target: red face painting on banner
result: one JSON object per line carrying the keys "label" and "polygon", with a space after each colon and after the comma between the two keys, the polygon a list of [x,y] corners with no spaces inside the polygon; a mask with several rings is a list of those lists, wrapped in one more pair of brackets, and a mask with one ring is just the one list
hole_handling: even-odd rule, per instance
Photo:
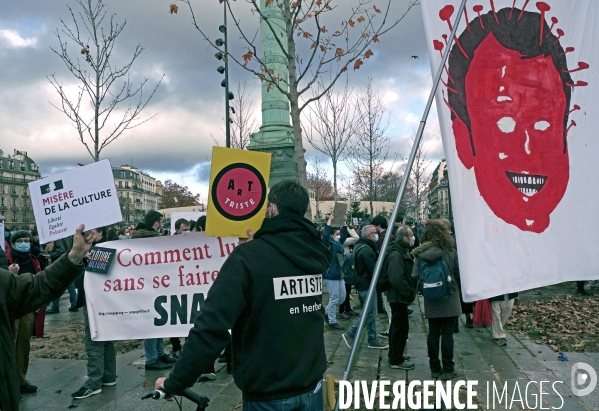
{"label": "red face painting on banner", "polygon": [[[446,70],[447,81],[443,80],[446,90],[446,102],[452,113],[452,125],[458,156],[465,167],[474,170],[479,193],[496,216],[524,231],[541,233],[550,226],[550,215],[564,196],[568,184],[570,172],[567,137],[576,122],[569,117],[580,107],[571,102],[573,87],[588,85],[583,81],[573,82],[570,74],[589,68],[588,64],[579,61],[577,68],[568,69],[566,55],[574,49],[560,45],[565,33],[557,26],[557,17],[548,17],[550,6],[544,2],[535,2],[537,11],[526,11],[529,0],[524,0],[521,8],[516,7],[517,0],[511,6],[496,11],[494,1],[490,0],[487,10],[480,4],[471,7],[477,17],[470,21],[466,10],[466,29],[455,40]],[[454,7],[449,5],[440,10],[439,17],[447,23],[450,30]],[[433,46],[441,53],[446,44],[436,39]]]}

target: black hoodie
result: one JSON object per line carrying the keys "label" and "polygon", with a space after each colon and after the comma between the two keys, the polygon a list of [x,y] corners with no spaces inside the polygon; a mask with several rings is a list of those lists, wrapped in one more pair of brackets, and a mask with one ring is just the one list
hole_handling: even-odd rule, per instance
{"label": "black hoodie", "polygon": [[236,247],[225,263],[211,288],[184,346],[181,357],[165,382],[167,392],[177,394],[193,384],[202,371],[214,362],[229,340],[228,330],[232,328],[232,364],[235,383],[242,390],[244,399],[252,401],[267,401],[292,397],[314,389],[326,369],[326,360],[323,335],[324,313],[322,306],[322,272],[330,266],[333,256],[322,243],[316,227],[308,220],[296,214],[284,213],[265,220],[253,240]]}

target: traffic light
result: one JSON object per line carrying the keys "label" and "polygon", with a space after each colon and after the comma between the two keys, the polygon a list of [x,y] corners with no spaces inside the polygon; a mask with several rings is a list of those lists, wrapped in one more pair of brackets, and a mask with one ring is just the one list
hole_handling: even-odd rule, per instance
{"label": "traffic light", "polygon": [[224,47],[224,51],[218,51],[215,55],[216,59],[224,62],[224,66],[220,66],[216,69],[219,74],[224,75],[224,78],[221,82],[221,86],[225,89],[226,131],[226,147],[230,147],[230,124],[234,122],[230,117],[230,108],[229,101],[234,99],[234,94],[229,91],[228,76],[228,59],[227,38],[226,15],[226,1],[224,6],[225,16],[225,24],[219,26],[219,31],[224,34],[224,38],[220,38],[216,39],[214,44],[219,48]]}

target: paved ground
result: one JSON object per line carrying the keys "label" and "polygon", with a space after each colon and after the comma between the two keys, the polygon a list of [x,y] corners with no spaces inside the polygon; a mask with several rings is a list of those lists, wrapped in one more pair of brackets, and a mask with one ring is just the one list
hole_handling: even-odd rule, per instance
{"label": "paved ground", "polygon": [[[556,386],[564,402],[552,391],[550,384],[545,383],[543,391],[548,394],[543,396],[543,409],[554,407],[569,411],[599,410],[599,388],[586,397],[575,397],[570,390],[572,365],[576,362],[585,362],[599,371],[599,353],[566,353],[569,362],[558,361],[558,355],[546,346],[537,344],[527,338],[508,335],[508,347],[500,347],[493,343],[489,329],[466,329],[462,322],[459,333],[455,335],[455,346],[456,366],[459,371],[458,379],[478,380],[478,393],[479,409],[487,409],[487,381],[492,388],[493,381],[498,387],[507,382],[510,399],[517,383],[524,398],[526,385],[530,381],[564,381]],[[72,400],[70,394],[81,387],[86,377],[85,360],[32,359],[27,379],[39,387],[38,393],[24,396],[21,406],[23,411],[44,410],[62,410],[75,407],[79,410],[125,411],[130,410],[177,410],[177,405],[172,401],[141,400],[142,396],[151,392],[155,379],[169,373],[156,371],[145,371],[144,366],[143,350],[136,350],[117,357],[117,384],[113,387],[104,387],[102,393],[83,400]],[[390,369],[386,357],[387,351],[368,349],[364,340],[351,376],[351,380],[421,380],[430,379],[426,349],[426,321],[421,313],[421,302],[412,306],[414,312],[410,317],[410,333],[407,351],[416,365],[415,369],[408,372]],[[241,394],[221,363],[217,365],[217,381],[206,383],[196,384],[193,390],[211,398],[209,411],[241,410]],[[329,368],[327,373],[340,379],[347,364],[350,351],[341,339],[341,332],[325,329],[325,341]],[[71,313],[67,311],[68,304],[66,294],[61,301],[61,314],[47,317],[47,328],[62,326],[67,320],[82,319],[82,313]],[[518,402],[505,406],[505,399],[500,406],[497,398],[494,408],[489,397],[490,409],[502,410],[541,409],[540,405],[534,406],[533,389],[538,389],[538,385],[530,385],[528,395],[530,408]],[[387,318],[383,314],[379,319],[379,330],[386,328]],[[195,410],[194,404],[184,400],[184,410]],[[347,320],[340,323],[347,327],[351,325]]]}

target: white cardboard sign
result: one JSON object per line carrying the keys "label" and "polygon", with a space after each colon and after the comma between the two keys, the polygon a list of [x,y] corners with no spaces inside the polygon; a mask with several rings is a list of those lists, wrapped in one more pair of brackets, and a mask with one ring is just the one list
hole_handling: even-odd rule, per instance
{"label": "white cardboard sign", "polygon": [[188,235],[166,236],[138,239],[114,241],[100,244],[104,248],[116,249],[116,254],[107,274],[86,272],[84,281],[91,336],[93,341],[178,337],[187,336],[202,305],[223,264],[239,242],[238,238],[205,237],[205,233],[194,233]]}
{"label": "white cardboard sign", "polygon": [[41,244],[73,235],[77,227],[83,223],[87,229],[105,226],[122,221],[122,217],[113,177],[111,165],[109,159],[74,169],[49,177],[29,183],[29,187],[34,214]]}

